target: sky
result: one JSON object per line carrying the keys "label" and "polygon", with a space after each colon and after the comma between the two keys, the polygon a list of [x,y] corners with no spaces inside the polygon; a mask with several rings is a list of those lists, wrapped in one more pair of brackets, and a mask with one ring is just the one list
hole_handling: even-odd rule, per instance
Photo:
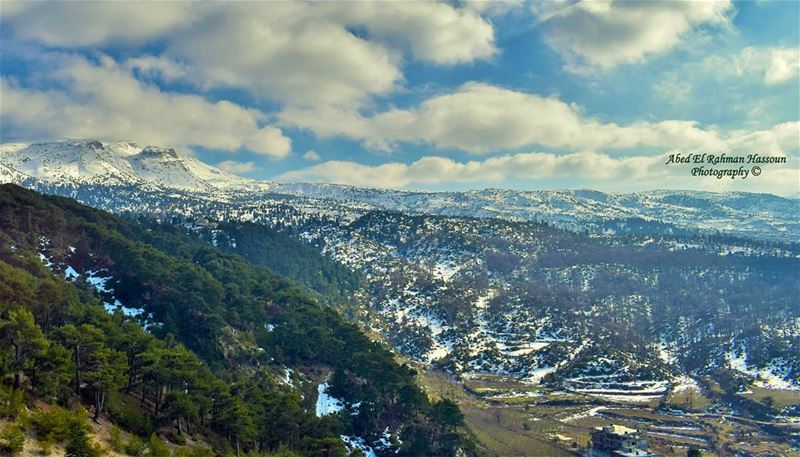
{"label": "sky", "polygon": [[[358,1],[313,3],[291,2],[1,2],[0,7],[0,141],[27,142],[84,137],[169,147],[241,176],[268,180],[328,182],[375,187],[435,190],[460,190],[481,188],[538,189],[589,188],[606,191],[665,189],[736,190],[800,196],[800,1],[720,1],[376,2]],[[668,163],[671,157],[710,155],[784,157],[785,163],[760,164],[761,173],[755,177],[754,164]],[[691,175],[696,170],[741,168],[748,177]]]}

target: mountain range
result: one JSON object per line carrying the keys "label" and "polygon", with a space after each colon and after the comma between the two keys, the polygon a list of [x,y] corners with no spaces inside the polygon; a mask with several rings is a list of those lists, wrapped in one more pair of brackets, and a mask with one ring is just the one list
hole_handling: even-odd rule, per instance
{"label": "mountain range", "polygon": [[170,149],[149,146],[144,147],[128,142],[105,143],[95,140],[71,140],[59,142],[28,144],[5,144],[0,147],[0,182],[69,185],[99,185],[107,187],[135,186],[153,191],[180,192],[215,201],[268,201],[303,200],[302,206],[309,211],[330,211],[332,207],[339,216],[353,219],[371,210],[387,210],[418,214],[508,219],[514,221],[539,221],[574,230],[588,230],[594,233],[635,230],[638,222],[665,224],[660,230],[698,230],[708,233],[723,233],[770,240],[800,240],[800,200],[772,195],[735,192],[718,193],[694,191],[654,191],[624,194],[582,190],[525,191],[490,189],[461,192],[421,192],[365,188],[331,184],[269,182],[242,178]]}
{"label": "mountain range", "polygon": [[[464,192],[427,192],[376,189],[328,184],[267,182],[237,177],[169,149],[85,140],[50,143],[0,146],[0,179],[136,219],[152,220],[291,278],[319,301],[338,308],[416,363],[452,374],[486,401],[530,401],[541,396],[556,401],[567,393],[588,402],[592,409],[559,419],[563,425],[577,417],[592,418],[606,405],[657,405],[690,391],[709,398],[711,405],[701,413],[769,420],[800,420],[800,411],[784,404],[765,404],[747,397],[748,389],[800,392],[800,200],[771,195],[735,192],[657,191],[622,194],[582,190],[524,191],[490,189]],[[678,411],[663,407],[663,414],[680,416],[696,409],[685,405]],[[514,389],[497,389],[496,379],[513,380]]]}

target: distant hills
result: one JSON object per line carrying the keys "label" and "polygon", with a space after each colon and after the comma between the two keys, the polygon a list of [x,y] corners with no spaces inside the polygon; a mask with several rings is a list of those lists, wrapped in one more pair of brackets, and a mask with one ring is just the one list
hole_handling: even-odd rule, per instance
{"label": "distant hills", "polygon": [[574,230],[586,230],[596,233],[639,231],[646,225],[661,225],[660,231],[691,229],[711,233],[723,233],[763,239],[791,241],[800,240],[800,200],[771,195],[734,192],[719,193],[692,191],[656,191],[622,194],[582,190],[524,191],[491,189],[461,192],[416,192],[365,188],[328,184],[270,182],[241,178],[169,149],[125,143],[105,143],[95,140],[70,140],[61,142],[26,144],[5,144],[0,147],[0,182],[11,182],[33,187],[50,185],[123,187],[132,186],[154,192],[185,193],[201,199],[220,201],[282,201],[303,199],[303,208],[309,211],[334,213],[341,217],[356,217],[371,209],[446,216],[491,217],[522,221],[539,221]]}

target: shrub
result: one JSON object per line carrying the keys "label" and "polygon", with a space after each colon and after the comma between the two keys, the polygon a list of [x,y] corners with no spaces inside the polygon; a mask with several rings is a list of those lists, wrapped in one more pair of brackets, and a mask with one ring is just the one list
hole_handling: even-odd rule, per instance
{"label": "shrub", "polygon": [[17,424],[7,424],[0,433],[0,446],[8,453],[12,456],[22,451],[26,440],[25,434]]}
{"label": "shrub", "polygon": [[84,415],[77,414],[69,423],[66,441],[66,457],[99,457],[100,453],[99,449],[95,447],[91,444]]}
{"label": "shrub", "polygon": [[213,457],[214,453],[211,449],[204,447],[200,446],[196,446],[192,448],[189,454],[190,457]]}
{"label": "shrub", "polygon": [[112,401],[107,406],[107,411],[112,420],[118,424],[122,428],[130,432],[140,436],[148,436],[154,432],[155,428],[149,416],[133,406],[122,403],[118,401]]}
{"label": "shrub", "polygon": [[110,432],[110,444],[113,450],[119,453],[124,452],[124,444],[122,438],[121,430],[118,426],[113,426]]}
{"label": "shrub", "polygon": [[186,446],[182,446],[174,450],[173,457],[214,457],[214,453],[211,449],[199,446],[193,447]]}
{"label": "shrub", "polygon": [[150,455],[153,457],[170,457],[170,450],[162,440],[154,433],[150,435],[149,443]]}
{"label": "shrub", "polygon": [[187,442],[186,438],[184,434],[173,433],[169,433],[166,437],[169,441],[179,446],[184,446]]}
{"label": "shrub", "polygon": [[125,444],[124,451],[127,454],[134,457],[142,457],[147,451],[148,446],[143,440],[136,436],[130,433],[127,443]]}
{"label": "shrub", "polygon": [[28,417],[28,422],[31,426],[38,437],[54,441],[63,442],[68,437],[69,426],[70,422],[76,420],[73,414],[63,408],[55,407],[49,410],[39,410],[35,412]]}
{"label": "shrub", "polygon": [[39,439],[39,444],[41,452],[44,455],[50,455],[52,452],[53,440],[52,436],[47,436],[40,440]]}
{"label": "shrub", "polygon": [[9,387],[0,385],[0,417],[15,419],[23,409],[24,403],[23,393],[22,390],[15,390]]}

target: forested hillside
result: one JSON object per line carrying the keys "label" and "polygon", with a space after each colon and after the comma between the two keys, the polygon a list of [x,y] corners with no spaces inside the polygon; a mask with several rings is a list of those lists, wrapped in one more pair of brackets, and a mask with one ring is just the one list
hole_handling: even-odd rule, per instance
{"label": "forested hillside", "polygon": [[[212,445],[214,453],[266,453],[280,451],[287,455],[332,456],[359,454],[424,456],[470,454],[472,447],[459,430],[463,420],[456,406],[447,400],[432,403],[416,385],[414,370],[397,364],[391,351],[368,338],[329,307],[320,306],[289,281],[234,254],[225,253],[175,227],[138,224],[61,198],[44,196],[6,184],[0,188],[0,371],[3,381],[2,414],[12,418],[20,414],[20,394],[30,405],[34,399],[67,406],[79,399],[91,410],[94,419],[106,417],[124,430],[146,438],[155,431],[179,444],[188,436]],[[84,424],[73,415],[53,410],[23,422],[42,439],[79,443]]]}
{"label": "forested hillside", "polygon": [[240,255],[252,263],[265,267],[278,274],[289,278],[322,303],[341,305],[356,303],[355,293],[359,286],[361,279],[359,274],[325,256],[321,255],[318,248],[265,225],[246,222],[230,222],[199,225],[191,222],[187,222],[183,225],[224,251]]}

